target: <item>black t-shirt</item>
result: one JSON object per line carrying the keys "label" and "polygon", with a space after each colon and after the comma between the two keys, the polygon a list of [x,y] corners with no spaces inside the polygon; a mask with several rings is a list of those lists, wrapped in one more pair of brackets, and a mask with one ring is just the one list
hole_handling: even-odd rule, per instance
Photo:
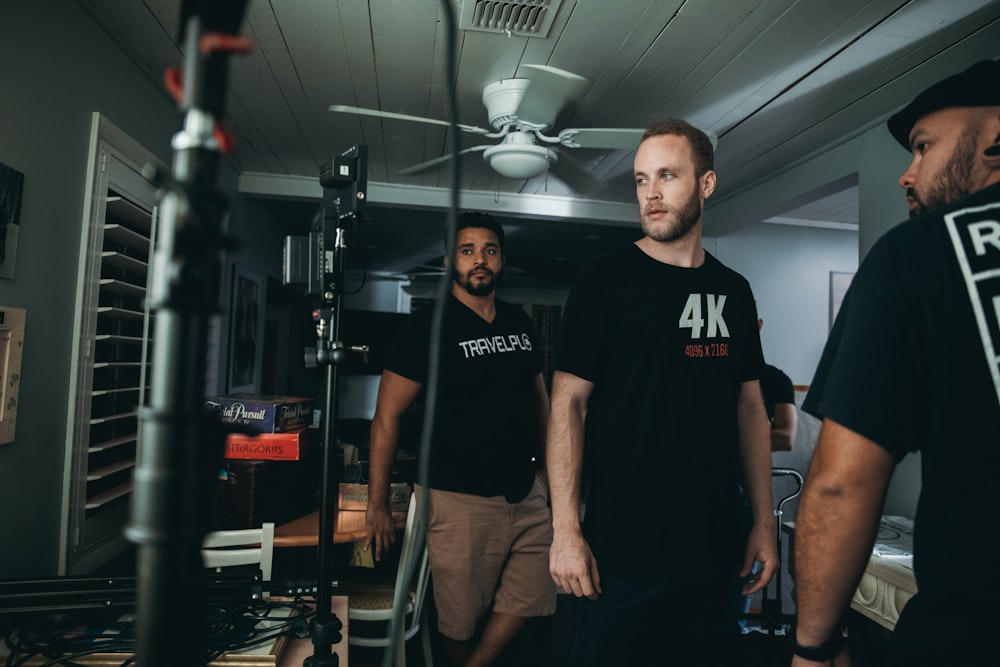
{"label": "black t-shirt", "polygon": [[[854,278],[840,310],[802,409],[820,418],[829,418],[885,448],[898,460],[913,450],[922,452],[922,486],[915,520],[914,565],[920,595],[938,599],[977,599],[995,605],[1000,588],[995,577],[977,577],[973,584],[966,575],[972,561],[977,571],[990,572],[1000,567],[1000,556],[994,546],[996,527],[996,479],[1000,465],[1000,275],[1000,185],[994,185],[936,212],[917,217],[890,230],[873,247]],[[953,613],[955,605],[939,605],[941,613]]]}
{"label": "black t-shirt", "polygon": [[747,280],[708,254],[701,268],[682,268],[655,261],[632,244],[587,262],[567,300],[555,356],[555,368],[594,383],[586,414],[585,473],[588,487],[584,531],[602,573],[657,580],[690,579],[693,572],[729,568],[742,558],[737,411],[741,383],[761,377],[763,365],[754,301]]}
{"label": "black t-shirt", "polygon": [[760,379],[760,383],[767,415],[770,420],[774,420],[774,408],[776,404],[781,403],[795,404],[794,385],[788,375],[775,366],[767,364],[764,372]]}
{"label": "black t-shirt", "polygon": [[[534,384],[541,367],[534,328],[528,315],[520,308],[496,298],[496,315],[492,323],[487,322],[449,293],[442,323],[437,403],[438,410],[430,466],[430,487],[489,497],[503,495],[512,503],[523,499],[532,485],[540,451],[540,427]],[[386,369],[427,386],[429,374],[430,334],[434,307],[430,306],[414,314],[395,341],[387,359]]]}

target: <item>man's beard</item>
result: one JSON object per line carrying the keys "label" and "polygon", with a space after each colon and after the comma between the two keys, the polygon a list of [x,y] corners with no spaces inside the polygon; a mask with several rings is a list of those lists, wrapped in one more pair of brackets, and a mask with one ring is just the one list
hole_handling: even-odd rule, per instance
{"label": "man's beard", "polygon": [[911,203],[910,217],[914,217],[948,204],[969,195],[972,191],[973,171],[976,164],[976,150],[975,137],[979,128],[968,127],[958,140],[952,155],[938,176],[937,183],[920,192],[913,188],[907,189],[907,196]]}
{"label": "man's beard", "polygon": [[484,296],[492,293],[495,289],[497,283],[503,275],[503,269],[494,275],[489,269],[482,269],[489,274],[489,278],[483,282],[477,284],[473,284],[470,274],[481,269],[476,268],[465,275],[460,275],[457,270],[452,269],[451,274],[453,281],[459,285],[469,294],[473,296]]}
{"label": "man's beard", "polygon": [[640,222],[643,233],[648,237],[657,242],[670,242],[681,238],[688,234],[701,218],[702,214],[702,205],[698,195],[698,184],[696,183],[688,199],[679,209],[667,208],[667,219],[660,222],[654,223],[647,222],[645,214],[640,215]]}

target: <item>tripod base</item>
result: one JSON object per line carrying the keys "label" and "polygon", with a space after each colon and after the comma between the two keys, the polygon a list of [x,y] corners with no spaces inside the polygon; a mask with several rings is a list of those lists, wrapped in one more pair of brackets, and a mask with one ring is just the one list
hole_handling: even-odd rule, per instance
{"label": "tripod base", "polygon": [[314,619],[311,624],[311,637],[314,648],[314,654],[303,661],[304,667],[337,667],[339,663],[339,656],[332,651],[332,646],[341,642],[343,638],[341,631],[343,627],[342,621],[334,614],[327,620]]}

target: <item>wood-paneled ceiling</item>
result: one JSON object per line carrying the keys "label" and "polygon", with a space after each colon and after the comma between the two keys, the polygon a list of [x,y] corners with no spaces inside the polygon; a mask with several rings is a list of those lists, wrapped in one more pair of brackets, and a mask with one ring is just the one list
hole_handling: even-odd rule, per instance
{"label": "wood-paneled ceiling", "polygon": [[[454,83],[460,123],[489,127],[481,90],[491,82],[525,74],[524,64],[546,65],[579,74],[588,81],[581,94],[559,113],[552,128],[639,127],[668,116],[680,116],[718,135],[716,203],[819,150],[871,128],[931,82],[978,60],[1000,56],[1000,2],[993,0],[537,0],[498,2],[451,0],[456,22],[467,23],[476,12],[511,11],[507,16],[528,16],[543,27],[539,33],[519,34],[517,24],[484,29],[455,28],[457,68],[453,82],[446,73],[449,26],[440,0],[250,0],[241,34],[255,40],[254,52],[231,60],[227,114],[238,144],[231,159],[242,175],[240,191],[265,201],[281,220],[310,219],[319,194],[319,165],[357,143],[367,145],[371,224],[363,230],[373,269],[404,271],[441,255],[442,210],[450,203],[448,166],[404,176],[399,171],[453,150],[447,126],[329,112],[330,104],[346,104],[448,121],[446,87]],[[564,149],[605,186],[580,195],[549,174],[519,182],[498,176],[477,152],[462,158],[462,207],[493,211],[511,228],[511,242],[530,255],[531,272],[548,280],[568,279],[577,257],[638,235],[631,174],[632,150]],[[178,43],[180,0],[78,0],[91,15],[158,86],[165,68],[184,60]],[[712,220],[710,199],[704,233],[716,236],[753,221]],[[494,141],[462,132],[462,147]]]}

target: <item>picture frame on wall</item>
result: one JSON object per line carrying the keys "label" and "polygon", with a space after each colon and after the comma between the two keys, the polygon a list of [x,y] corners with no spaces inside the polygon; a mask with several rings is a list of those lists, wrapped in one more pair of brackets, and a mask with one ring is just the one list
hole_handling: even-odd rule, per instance
{"label": "picture frame on wall", "polygon": [[0,278],[13,279],[14,275],[17,246],[20,227],[20,211],[24,177],[22,173],[0,162]]}
{"label": "picture frame on wall", "polygon": [[231,327],[229,353],[228,394],[242,393],[255,394],[260,392],[263,356],[263,342],[265,318],[266,286],[259,274],[235,263],[233,269],[231,310]]}
{"label": "picture frame on wall", "polygon": [[845,295],[855,274],[851,272],[830,271],[829,319],[829,329],[832,329],[835,320],[843,301]]}

